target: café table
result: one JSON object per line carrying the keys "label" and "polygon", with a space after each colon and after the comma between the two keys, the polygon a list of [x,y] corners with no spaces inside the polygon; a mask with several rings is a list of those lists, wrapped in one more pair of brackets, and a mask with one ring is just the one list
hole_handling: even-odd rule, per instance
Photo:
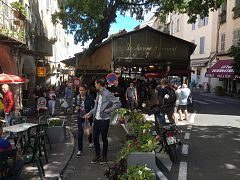
{"label": "caf\u00e9 table", "polygon": [[4,127],[3,130],[5,132],[15,133],[19,135],[18,138],[16,145],[16,148],[18,144],[21,139],[23,139],[24,133],[30,128],[37,125],[38,124],[32,123],[20,123],[22,124],[11,125],[13,126]]}

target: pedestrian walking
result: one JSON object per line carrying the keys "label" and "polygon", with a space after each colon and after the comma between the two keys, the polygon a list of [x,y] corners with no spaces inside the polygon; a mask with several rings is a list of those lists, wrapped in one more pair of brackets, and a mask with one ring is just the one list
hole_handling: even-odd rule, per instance
{"label": "pedestrian walking", "polygon": [[178,85],[174,84],[173,87],[174,91],[175,89],[176,101],[174,109],[174,119],[176,124],[178,124],[179,115],[178,110],[179,103],[179,99],[181,92],[180,87],[179,89]]}
{"label": "pedestrian walking", "polygon": [[52,87],[54,86],[50,86],[48,93],[48,109],[50,113],[51,116],[54,116],[55,115],[55,111],[56,97],[56,93],[54,88]]}
{"label": "pedestrian walking", "polygon": [[[187,108],[188,98],[191,93],[190,89],[188,88],[186,84],[183,84],[181,90],[180,88],[181,92],[179,98],[179,103],[178,110],[180,118],[179,120],[188,120],[188,113]],[[182,111],[184,114],[184,119],[182,119]]]}
{"label": "pedestrian walking", "polygon": [[[90,118],[92,114],[94,119],[93,126],[93,136],[95,151],[95,156],[93,160],[90,162],[93,164],[100,162],[100,164],[104,164],[107,162],[108,142],[108,134],[110,119],[112,112],[121,107],[121,103],[120,102],[111,92],[106,89],[106,83],[105,79],[97,79],[95,82],[95,86],[98,91],[94,107],[90,112],[85,115],[85,118]],[[100,151],[99,137],[101,133],[103,144],[102,156],[101,158]]]}
{"label": "pedestrian walking", "polygon": [[159,101],[160,107],[162,107],[164,114],[166,114],[170,123],[174,124],[175,126],[174,115],[174,111],[176,100],[175,90],[169,85],[169,83],[167,79],[162,79],[161,82],[161,87],[162,87],[159,91]]}
{"label": "pedestrian walking", "polygon": [[[86,85],[80,85],[79,88],[79,93],[76,98],[75,101],[77,114],[78,132],[78,150],[77,155],[78,159],[82,154],[83,150],[83,126],[86,126],[86,123],[88,123],[84,117],[86,114],[90,112],[90,111],[94,106],[94,99],[89,95],[87,93],[88,90]],[[93,147],[93,143],[92,132],[89,132],[88,137],[89,144],[89,148],[91,148]],[[92,122],[93,120],[91,116],[88,120],[90,124],[90,126],[92,126]]]}
{"label": "pedestrian walking", "polygon": [[5,115],[6,123],[7,126],[11,126],[12,124],[13,118],[14,120],[15,111],[15,107],[14,98],[12,93],[9,87],[9,85],[5,84],[3,84],[2,87],[3,97],[4,111]]}
{"label": "pedestrian walking", "polygon": [[34,100],[35,103],[36,108],[37,106],[37,101],[40,97],[44,97],[44,93],[42,88],[38,85],[37,84],[33,92],[33,96],[35,101]]}
{"label": "pedestrian walking", "polygon": [[136,106],[138,98],[137,95],[137,90],[133,83],[130,83],[130,85],[127,89],[125,95],[127,103],[129,109],[133,110]]}
{"label": "pedestrian walking", "polygon": [[74,94],[72,87],[72,83],[68,83],[68,86],[65,88],[64,93],[64,97],[68,105],[68,109],[71,110],[72,110],[72,102]]}

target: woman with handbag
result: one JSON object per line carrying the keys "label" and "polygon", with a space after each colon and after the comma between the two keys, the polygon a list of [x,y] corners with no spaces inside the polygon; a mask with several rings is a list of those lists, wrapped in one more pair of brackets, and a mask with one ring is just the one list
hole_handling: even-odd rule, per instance
{"label": "woman with handbag", "polygon": [[78,131],[78,151],[77,155],[78,159],[82,154],[83,150],[83,133],[85,133],[88,137],[89,144],[89,148],[91,148],[93,147],[92,132],[92,118],[86,119],[83,117],[93,108],[94,104],[94,100],[91,96],[87,94],[87,87],[84,85],[80,85],[79,88],[79,93],[76,98],[76,109],[77,113]]}

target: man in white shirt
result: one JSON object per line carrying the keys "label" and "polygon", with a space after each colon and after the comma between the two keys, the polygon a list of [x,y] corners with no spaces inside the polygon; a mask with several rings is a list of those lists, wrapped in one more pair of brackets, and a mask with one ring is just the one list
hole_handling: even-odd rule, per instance
{"label": "man in white shirt", "polygon": [[[181,90],[179,98],[179,102],[178,111],[180,116],[180,120],[187,120],[188,111],[187,110],[187,101],[189,96],[191,92],[189,88],[188,88],[186,84],[183,84],[181,89],[179,90]],[[182,119],[182,111],[184,114],[184,119]]]}
{"label": "man in white shirt", "polygon": [[[91,117],[92,114],[94,118],[93,125],[93,138],[95,150],[95,158],[90,162],[93,164],[100,162],[100,164],[105,164],[107,161],[108,141],[108,132],[111,114],[112,112],[121,107],[121,103],[120,102],[111,92],[106,89],[106,83],[105,79],[97,79],[95,82],[95,86],[98,91],[94,107],[89,113],[85,115],[85,119]],[[103,144],[102,156],[101,158],[100,152],[100,148],[99,139],[101,133]]]}

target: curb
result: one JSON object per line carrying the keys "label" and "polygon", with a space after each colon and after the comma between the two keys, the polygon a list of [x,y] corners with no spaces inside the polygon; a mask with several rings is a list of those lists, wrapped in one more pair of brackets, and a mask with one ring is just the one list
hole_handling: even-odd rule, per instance
{"label": "curb", "polygon": [[65,128],[68,130],[70,137],[70,143],[74,145],[70,156],[65,165],[61,171],[58,179],[61,180],[65,171],[71,160],[75,151],[76,145],[74,136],[72,131],[70,127],[68,126]]}

